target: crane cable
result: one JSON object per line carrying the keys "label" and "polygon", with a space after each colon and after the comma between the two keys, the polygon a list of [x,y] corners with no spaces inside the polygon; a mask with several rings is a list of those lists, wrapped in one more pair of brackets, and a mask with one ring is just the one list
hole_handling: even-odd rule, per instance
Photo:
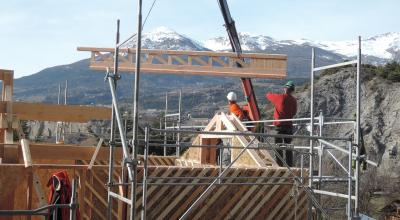
{"label": "crane cable", "polygon": [[144,26],[145,25],[150,14],[157,0],[154,0],[148,12],[144,21],[142,25],[142,30]]}
{"label": "crane cable", "polygon": [[[156,2],[158,1],[156,0],[154,0],[148,12],[147,13],[147,14],[143,23],[142,24],[142,31],[144,27],[144,26],[146,23],[151,12],[154,7]],[[116,46],[118,47],[125,46],[129,41],[137,35],[137,33],[135,33],[132,35],[124,41],[121,43]]]}

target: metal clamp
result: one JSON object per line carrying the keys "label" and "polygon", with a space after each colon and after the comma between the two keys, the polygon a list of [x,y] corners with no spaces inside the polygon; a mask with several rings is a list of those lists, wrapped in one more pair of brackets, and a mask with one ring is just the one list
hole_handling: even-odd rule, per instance
{"label": "metal clamp", "polygon": [[121,79],[121,75],[118,74],[116,75],[110,71],[109,67],[106,68],[106,73],[104,79],[105,82],[106,80],[107,82],[108,78],[112,78],[113,80],[117,80]]}

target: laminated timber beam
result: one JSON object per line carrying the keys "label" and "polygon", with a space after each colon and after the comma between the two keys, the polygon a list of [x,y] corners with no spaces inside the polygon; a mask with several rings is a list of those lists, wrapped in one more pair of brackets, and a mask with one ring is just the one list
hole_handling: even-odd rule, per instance
{"label": "laminated timber beam", "polygon": [[16,115],[18,119],[23,120],[55,121],[74,122],[82,123],[87,122],[91,120],[110,120],[111,114],[111,108],[103,107],[90,106],[68,105],[47,104],[39,103],[13,102],[0,101],[0,113],[7,113],[7,107],[12,104],[12,112]]}
{"label": "laminated timber beam", "polygon": [[[287,73],[287,56],[275,54],[257,54],[253,53],[243,54],[238,58],[236,53],[226,52],[196,51],[185,51],[141,49],[142,57],[141,70],[146,73],[189,75],[219,76],[224,77],[261,78],[282,79],[286,77]],[[113,66],[114,48],[78,47],[78,51],[86,51],[91,52],[90,64],[90,68],[94,70],[101,70],[105,71],[108,68],[112,70]],[[119,50],[120,54],[119,59],[119,71],[135,71],[135,48],[124,48]],[[236,67],[238,62],[241,66],[241,68]]]}

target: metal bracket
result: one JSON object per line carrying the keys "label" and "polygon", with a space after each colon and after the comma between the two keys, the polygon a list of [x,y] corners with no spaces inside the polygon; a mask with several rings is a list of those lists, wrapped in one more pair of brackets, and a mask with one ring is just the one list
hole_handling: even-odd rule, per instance
{"label": "metal bracket", "polygon": [[115,81],[121,79],[121,75],[117,74],[119,75],[116,75],[110,71],[109,67],[106,68],[106,73],[104,79],[104,81],[107,81],[109,77],[110,78],[111,78]]}

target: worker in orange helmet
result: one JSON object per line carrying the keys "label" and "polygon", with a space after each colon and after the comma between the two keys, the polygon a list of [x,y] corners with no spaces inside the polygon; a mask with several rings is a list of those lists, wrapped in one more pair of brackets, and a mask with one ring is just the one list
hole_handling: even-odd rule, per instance
{"label": "worker in orange helmet", "polygon": [[[285,119],[292,119],[295,115],[297,111],[297,103],[296,99],[292,95],[295,90],[295,86],[293,81],[288,81],[284,86],[284,94],[267,93],[266,97],[274,106],[274,120]],[[274,125],[276,126],[277,134],[281,134],[292,135],[293,133],[293,126],[292,121],[274,121]],[[293,152],[288,150],[285,152],[286,156],[286,162],[290,167],[294,165],[293,160]],[[275,138],[275,144],[283,143],[290,144],[293,138]],[[277,159],[278,165],[283,166],[283,162],[278,158]],[[283,151],[278,149],[278,152],[283,159]]]}
{"label": "worker in orange helmet", "polygon": [[244,113],[240,106],[236,103],[237,99],[237,96],[235,92],[229,92],[227,96],[228,101],[229,103],[229,107],[230,113],[234,114],[235,115],[241,120],[245,119],[244,118]]}

